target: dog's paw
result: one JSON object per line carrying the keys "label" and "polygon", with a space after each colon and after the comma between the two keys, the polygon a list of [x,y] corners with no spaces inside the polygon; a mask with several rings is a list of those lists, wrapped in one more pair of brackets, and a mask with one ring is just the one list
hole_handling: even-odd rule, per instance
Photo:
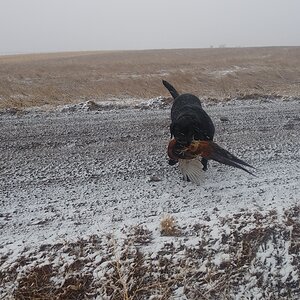
{"label": "dog's paw", "polygon": [[178,161],[177,160],[169,159],[168,164],[172,166],[178,163]]}

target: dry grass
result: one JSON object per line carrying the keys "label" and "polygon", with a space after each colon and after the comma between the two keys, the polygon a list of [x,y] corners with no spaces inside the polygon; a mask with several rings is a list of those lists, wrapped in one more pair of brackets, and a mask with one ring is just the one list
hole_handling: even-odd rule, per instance
{"label": "dry grass", "polygon": [[158,96],[169,96],[167,91],[162,86],[161,79],[169,80],[182,92],[190,92],[203,97],[217,99],[253,94],[266,95],[297,96],[300,91],[299,79],[300,75],[300,47],[273,47],[269,48],[187,49],[169,50],[89,52],[7,56],[0,57],[0,108],[16,107],[20,108],[45,105],[58,105],[68,103],[76,103],[89,100],[100,101],[115,98],[150,98]]}
{"label": "dry grass", "polygon": [[[248,299],[255,291],[263,299],[299,299],[300,289],[298,280],[300,273],[300,255],[299,248],[300,226],[299,220],[300,212],[299,206],[294,206],[279,216],[275,210],[266,213],[246,212],[229,216],[213,224],[209,218],[202,220],[184,231],[181,237],[164,237],[165,242],[153,252],[148,248],[152,242],[152,232],[145,227],[137,226],[124,229],[125,239],[117,240],[112,236],[94,236],[76,241],[50,245],[44,245],[37,251],[27,252],[10,266],[2,267],[2,276],[0,276],[0,287],[3,291],[12,283],[14,287],[12,293],[14,299],[62,299],[96,299],[94,298],[121,300],[149,299],[162,300],[173,299],[175,294],[188,299],[234,299],[237,294]],[[186,236],[191,236],[199,242],[193,245],[185,243]],[[214,234],[216,228],[217,224],[219,235]]]}
{"label": "dry grass", "polygon": [[21,299],[19,300],[28,299],[33,300],[60,299],[58,300],[84,299],[86,295],[90,285],[92,281],[92,276],[88,275],[78,275],[67,278],[64,282],[59,288],[55,287],[50,278],[57,274],[58,270],[57,268],[55,269],[50,265],[45,265],[43,266],[34,268],[19,281],[19,285],[14,295],[15,299]]}
{"label": "dry grass", "polygon": [[180,230],[178,225],[174,217],[170,215],[167,215],[163,217],[160,223],[160,229],[161,235],[168,236],[177,236],[180,234]]}

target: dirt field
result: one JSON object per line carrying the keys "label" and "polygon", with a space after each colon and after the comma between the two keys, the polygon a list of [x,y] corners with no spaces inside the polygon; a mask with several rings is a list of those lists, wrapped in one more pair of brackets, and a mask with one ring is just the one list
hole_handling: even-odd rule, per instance
{"label": "dirt field", "polygon": [[159,96],[169,96],[161,84],[161,79],[169,80],[182,92],[188,91],[201,97],[221,99],[252,94],[288,96],[300,96],[300,47],[272,47],[270,48],[240,48],[206,49],[160,50],[137,51],[91,52],[4,56],[0,57],[0,108],[15,107],[20,108],[45,105],[59,105],[67,103],[76,103],[88,100],[101,101],[119,99],[147,99]]}

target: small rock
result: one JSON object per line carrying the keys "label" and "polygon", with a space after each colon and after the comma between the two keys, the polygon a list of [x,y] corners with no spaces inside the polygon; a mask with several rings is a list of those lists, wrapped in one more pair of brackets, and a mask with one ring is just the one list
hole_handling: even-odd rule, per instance
{"label": "small rock", "polygon": [[230,121],[229,118],[225,117],[220,117],[221,122],[229,122]]}
{"label": "small rock", "polygon": [[84,103],[84,108],[89,111],[93,111],[101,109],[100,108],[100,106],[93,101],[90,100]]}
{"label": "small rock", "polygon": [[162,180],[158,177],[158,176],[154,175],[150,177],[149,182],[158,182]]}

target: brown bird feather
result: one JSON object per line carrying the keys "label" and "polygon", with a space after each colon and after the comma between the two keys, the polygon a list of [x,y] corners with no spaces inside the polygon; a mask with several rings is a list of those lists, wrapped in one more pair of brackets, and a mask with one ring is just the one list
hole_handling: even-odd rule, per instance
{"label": "brown bird feather", "polygon": [[244,167],[242,166],[248,166],[246,167],[254,168],[254,167],[230,153],[230,152],[224,149],[214,142],[208,141],[194,140],[188,147],[183,147],[177,144],[175,139],[173,139],[169,142],[168,149],[168,153],[169,157],[173,160],[184,159],[193,159],[199,156],[203,157],[209,160],[214,160],[220,163],[241,169],[250,174],[256,176]]}

